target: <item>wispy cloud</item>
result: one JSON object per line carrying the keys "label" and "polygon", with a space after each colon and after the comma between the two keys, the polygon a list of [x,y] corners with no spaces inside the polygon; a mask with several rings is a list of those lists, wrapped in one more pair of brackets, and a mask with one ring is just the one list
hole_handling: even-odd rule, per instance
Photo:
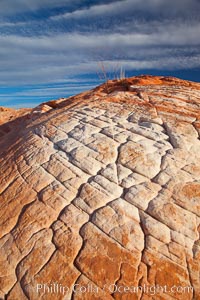
{"label": "wispy cloud", "polygon": [[[199,0],[148,0],[144,1],[138,0],[71,0],[2,0],[0,6],[0,85],[11,89],[6,94],[2,91],[0,98],[0,106],[3,100],[13,96],[18,101],[20,97],[34,97],[41,100],[47,97],[58,97],[64,94],[76,93],[87,87],[82,81],[83,77],[92,85],[98,82],[97,74],[99,61],[104,61],[108,71],[112,71],[117,65],[121,65],[127,70],[132,71],[139,70],[143,73],[153,70],[188,70],[200,68],[200,4]],[[17,91],[12,95],[11,91],[15,86],[22,87],[22,91]],[[24,89],[29,85],[34,85],[39,88]],[[96,77],[96,81],[92,83],[88,76]],[[58,83],[66,85],[58,88]],[[50,86],[41,87],[41,84]]]}
{"label": "wispy cloud", "polygon": [[[117,33],[101,34],[88,34],[83,35],[78,33],[57,35],[38,37],[6,36],[0,36],[0,62],[1,66],[0,75],[0,82],[10,84],[17,83],[50,82],[66,78],[70,78],[77,74],[82,74],[97,71],[97,64],[99,60],[108,60],[114,63],[117,61],[129,61],[129,64],[140,69],[147,68],[156,68],[163,67],[168,68],[173,66],[175,68],[180,67],[180,61],[184,62],[183,65],[190,68],[193,61],[192,66],[199,66],[197,53],[191,57],[191,53],[199,46],[200,42],[198,38],[200,30],[200,24],[178,26],[169,24],[164,26],[161,23],[156,32],[146,33],[141,31],[143,24],[141,24],[140,33],[135,32],[124,34]],[[158,58],[168,54],[167,60],[169,64],[161,63]],[[171,53],[167,53],[171,48]]]}
{"label": "wispy cloud", "polygon": [[191,11],[194,13],[200,10],[200,4],[198,0],[167,0],[169,1],[163,0],[148,0],[144,1],[138,0],[125,0],[123,1],[119,0],[114,2],[105,4],[94,5],[89,7],[78,9],[71,12],[66,12],[50,18],[56,20],[63,18],[84,18],[102,16],[106,16],[112,14],[112,15],[125,13],[129,13],[135,11],[145,12],[152,13],[159,13],[166,16],[173,15],[178,15],[182,14],[187,15],[191,13]]}

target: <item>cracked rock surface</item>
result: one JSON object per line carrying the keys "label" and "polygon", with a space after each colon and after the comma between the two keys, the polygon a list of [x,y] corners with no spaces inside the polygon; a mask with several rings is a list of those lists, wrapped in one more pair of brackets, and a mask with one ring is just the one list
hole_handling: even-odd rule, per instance
{"label": "cracked rock surface", "polygon": [[[1,138],[0,145],[0,299],[16,300],[35,299],[124,299],[130,300],[167,299],[200,299],[200,125],[200,84],[167,77],[140,76],[118,81],[111,81],[92,90],[70,98],[51,101],[39,106],[26,114],[18,114],[17,118],[7,119],[0,127]],[[170,291],[153,295],[141,289],[138,293],[122,292],[114,288],[114,284],[119,287],[147,286],[192,287],[188,292]],[[55,283],[68,287],[66,293],[50,293],[42,289],[36,290],[37,285],[50,285]],[[73,288],[92,286],[94,290],[83,293]]]}

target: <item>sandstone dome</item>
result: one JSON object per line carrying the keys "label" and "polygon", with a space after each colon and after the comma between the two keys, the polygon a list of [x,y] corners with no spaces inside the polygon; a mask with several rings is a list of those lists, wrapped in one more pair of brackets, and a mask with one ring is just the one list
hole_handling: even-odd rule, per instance
{"label": "sandstone dome", "polygon": [[[200,84],[169,77],[140,76],[121,80],[112,80],[92,90],[69,98],[45,103],[32,110],[14,111],[1,109],[0,117],[4,114],[0,127],[0,267],[0,299],[16,300],[57,299],[93,300],[102,299],[145,300],[152,299],[175,300],[200,299],[200,240]],[[134,293],[134,287],[143,287]],[[159,289],[156,293],[152,293],[155,286]],[[152,287],[151,291],[146,287]]]}

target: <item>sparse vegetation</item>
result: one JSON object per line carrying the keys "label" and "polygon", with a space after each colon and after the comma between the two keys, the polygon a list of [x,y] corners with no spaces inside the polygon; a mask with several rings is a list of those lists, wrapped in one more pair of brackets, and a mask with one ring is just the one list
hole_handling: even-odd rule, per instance
{"label": "sparse vegetation", "polygon": [[105,66],[105,62],[102,61],[98,63],[98,70],[97,74],[100,80],[104,82],[105,82],[106,87],[106,91],[108,92],[109,84],[109,80],[116,80],[123,83],[123,81],[125,78],[125,70],[122,65],[119,65],[119,63],[114,66],[113,71],[109,72],[108,70],[108,66]]}

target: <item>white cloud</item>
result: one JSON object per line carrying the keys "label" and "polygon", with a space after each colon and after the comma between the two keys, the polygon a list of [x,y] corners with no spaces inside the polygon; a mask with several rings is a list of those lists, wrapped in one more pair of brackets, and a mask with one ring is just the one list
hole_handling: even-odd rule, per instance
{"label": "white cloud", "polygon": [[[138,0],[119,0],[100,4],[102,0],[94,1],[95,5],[83,5],[86,1],[76,0],[0,0],[0,26],[2,34],[0,36],[0,85],[8,87],[30,85],[41,86],[37,89],[32,88],[17,92],[12,95],[8,92],[0,95],[0,102],[9,103],[13,97],[22,103],[28,99],[34,104],[33,98],[43,100],[56,96],[60,97],[75,93],[91,87],[86,85],[82,78],[88,74],[95,74],[99,72],[98,62],[103,60],[108,72],[120,65],[126,70],[140,70],[146,74],[149,69],[166,70],[200,68],[200,43],[199,39],[200,33],[200,20],[199,16],[200,6],[199,0],[148,0],[144,1]],[[67,12],[44,20],[36,17],[32,23],[22,18],[11,18],[17,14],[29,13],[44,9],[51,9],[64,6],[70,8]],[[41,87],[42,83],[52,85],[51,87]],[[105,18],[105,26],[99,26]],[[73,24],[69,32],[68,24]],[[146,22],[148,14],[152,17]],[[85,33],[80,33],[78,29]],[[81,24],[83,28],[79,29]],[[96,76],[98,85],[98,76]]]}
{"label": "white cloud", "polygon": [[97,4],[88,7],[81,10],[80,7],[84,4],[84,0],[27,0],[1,0],[0,7],[0,16],[11,15],[19,13],[35,11],[41,9],[52,9],[65,6],[73,7],[74,11],[70,14],[61,14],[60,16],[66,17],[70,17],[72,16],[77,17],[85,15],[95,15],[111,13],[116,13],[119,11],[123,11],[133,9],[145,11],[157,11],[164,10],[168,13],[169,12],[175,12],[179,11],[187,13],[187,10],[192,10],[194,11],[200,8],[199,0],[148,0],[143,1],[139,0],[117,0],[111,3],[101,4],[101,1],[96,1]]}
{"label": "white cloud", "polygon": [[84,9],[78,9],[72,12],[68,12],[63,14],[60,14],[56,16],[51,17],[51,19],[55,20],[59,20],[61,18],[83,18],[81,17],[87,18],[92,16],[92,17],[100,15],[107,15],[111,13],[114,14],[120,10],[122,9],[126,9],[130,7],[130,5],[132,5],[136,4],[140,2],[139,0],[118,0],[118,1],[106,4],[104,4],[94,5]]}
{"label": "white cloud", "polygon": [[138,0],[119,0],[111,3],[95,5],[85,8],[81,9],[77,7],[77,9],[71,12],[62,13],[55,16],[51,17],[51,19],[56,20],[63,19],[61,18],[69,19],[73,18],[77,19],[82,18],[93,18],[99,16],[105,16],[110,15],[112,16],[116,14],[121,13],[120,14],[132,11],[141,11],[149,13],[161,13],[167,16],[168,15],[180,14],[188,15],[192,11],[193,13],[198,11],[200,8],[200,4],[198,0],[156,0],[148,0],[144,1]]}
{"label": "white cloud", "polygon": [[142,28],[142,26],[146,27],[148,25],[141,23],[141,33],[136,32],[124,34],[117,33],[101,34],[94,34],[81,35],[80,33],[64,34],[49,36],[38,37],[6,36],[0,36],[0,63],[1,67],[0,72],[0,83],[8,85],[53,82],[65,79],[86,73],[96,73],[98,69],[98,60],[109,60],[113,61],[112,65],[120,61],[133,68],[141,69],[156,68],[162,68],[166,69],[174,67],[185,68],[198,67],[199,65],[197,50],[192,57],[188,56],[192,48],[197,49],[199,46],[200,23],[190,25],[186,24],[181,27],[175,23],[171,24],[158,24],[157,30],[147,34]]}
{"label": "white cloud", "polygon": [[200,22],[192,24],[185,23],[185,24],[173,23],[167,22],[169,23],[157,23],[157,27],[155,31],[149,33],[143,32],[143,26],[146,30],[146,24],[141,23],[140,28],[140,32],[128,32],[127,34],[115,33],[102,34],[94,33],[90,34],[70,33],[65,33],[57,35],[37,37],[25,37],[14,35],[4,36],[0,36],[0,41],[1,45],[0,52],[2,54],[6,51],[15,52],[30,53],[38,55],[50,55],[55,52],[58,54],[66,53],[72,50],[76,50],[81,52],[88,51],[92,49],[100,49],[112,47],[114,48],[138,46],[177,45],[199,45],[200,43],[199,39],[200,31]]}

